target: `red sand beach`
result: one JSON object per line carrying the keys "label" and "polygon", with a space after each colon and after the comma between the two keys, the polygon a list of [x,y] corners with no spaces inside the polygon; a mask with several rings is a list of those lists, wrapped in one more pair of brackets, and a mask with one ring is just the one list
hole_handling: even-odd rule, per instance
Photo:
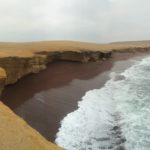
{"label": "red sand beach", "polygon": [[92,62],[85,64],[74,62],[54,62],[48,65],[47,69],[37,74],[28,75],[17,82],[16,84],[7,86],[2,95],[1,98],[5,104],[11,108],[11,109],[25,120],[34,128],[38,131],[49,140],[54,141],[56,134],[60,125],[60,122],[66,114],[76,109],[77,107],[77,103],[85,93],[86,91],[102,87],[109,78],[109,73],[115,70],[119,71],[123,70],[131,65],[131,61],[128,61],[133,58],[145,56],[146,54],[136,52],[138,53],[114,53],[112,58],[111,58],[106,61]]}

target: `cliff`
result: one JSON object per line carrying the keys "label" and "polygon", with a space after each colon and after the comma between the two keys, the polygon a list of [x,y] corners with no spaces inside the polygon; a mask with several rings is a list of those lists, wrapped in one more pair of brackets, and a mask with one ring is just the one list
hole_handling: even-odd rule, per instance
{"label": "cliff", "polygon": [[6,72],[7,76],[6,80],[6,84],[10,84],[14,83],[23,76],[28,74],[31,73],[37,73],[41,70],[46,68],[46,64],[55,60],[80,61],[79,62],[97,61],[106,59],[110,57],[111,57],[112,53],[117,51],[122,52],[127,52],[142,51],[146,51],[150,49],[150,42],[129,42],[129,44],[126,43],[128,42],[120,43],[102,44],[98,44],[78,42],[56,41],[52,41],[54,42],[43,42],[21,43],[0,43],[0,67],[2,67]]}
{"label": "cliff", "polygon": [[0,149],[3,150],[58,150],[62,149],[58,147],[51,143],[47,141],[36,131],[27,125],[27,123],[20,118],[11,111],[8,107],[4,106],[4,104],[0,103]]}
{"label": "cliff", "polygon": [[7,77],[6,72],[3,68],[0,68],[0,95],[1,93],[4,88],[6,80]]}
{"label": "cliff", "polygon": [[[45,69],[47,64],[53,61],[58,60],[74,61],[83,62],[95,61],[104,60],[112,56],[113,52],[123,52],[146,51],[150,50],[150,41],[134,42],[124,42],[105,44],[95,44],[79,42],[57,41],[51,42],[42,42],[20,43],[0,43],[0,93],[4,89],[5,85],[12,84],[22,77],[28,74],[33,73],[37,73],[41,70]],[[51,149],[53,150],[58,149],[62,149],[57,147],[51,143],[47,141],[37,132],[26,124],[22,119],[17,116],[8,108],[4,104],[0,103],[0,131],[1,129],[0,136],[0,149],[9,150],[21,150],[19,149],[26,150],[36,150],[40,149],[44,150]]]}

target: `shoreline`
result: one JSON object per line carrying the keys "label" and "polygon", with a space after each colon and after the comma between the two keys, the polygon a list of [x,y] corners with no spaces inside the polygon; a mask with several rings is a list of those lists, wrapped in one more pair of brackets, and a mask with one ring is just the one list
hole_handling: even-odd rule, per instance
{"label": "shoreline", "polygon": [[[109,78],[109,72],[117,70],[123,70],[127,68],[131,65],[130,59],[135,58],[142,57],[148,53],[142,53],[136,52],[138,53],[116,53],[109,59],[105,61],[97,62],[93,62],[86,64],[79,63],[73,62],[54,62],[48,65],[47,69],[42,71],[38,74],[29,75],[23,78],[13,85],[9,85],[4,91],[2,95],[3,102],[8,106],[16,113],[21,117],[25,119],[31,126],[37,130],[50,141],[54,142],[56,133],[57,133],[60,123],[64,116],[65,116],[70,112],[74,111],[77,107],[77,103],[81,98],[88,90],[95,89],[102,87]],[[121,62],[119,61],[125,62],[120,64],[115,68],[113,68],[117,62]],[[44,102],[38,101],[39,97],[44,98]],[[23,91],[26,89],[26,92]],[[9,100],[12,99],[12,101]]]}

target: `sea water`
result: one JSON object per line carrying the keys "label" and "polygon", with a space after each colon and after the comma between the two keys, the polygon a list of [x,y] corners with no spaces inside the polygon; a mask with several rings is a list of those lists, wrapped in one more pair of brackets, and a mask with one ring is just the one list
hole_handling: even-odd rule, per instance
{"label": "sea water", "polygon": [[78,109],[73,112],[69,113],[61,122],[61,126],[56,136],[55,142],[60,146],[68,150],[99,150],[103,149],[122,150],[150,150],[150,57],[147,57],[135,62],[134,64],[124,71],[120,73],[116,72],[112,72],[110,75],[110,78],[102,88],[93,90],[86,92],[82,99],[78,103]]}

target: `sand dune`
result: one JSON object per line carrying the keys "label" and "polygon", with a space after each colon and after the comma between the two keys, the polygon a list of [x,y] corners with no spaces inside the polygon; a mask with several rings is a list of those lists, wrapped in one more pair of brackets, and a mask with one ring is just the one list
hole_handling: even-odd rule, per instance
{"label": "sand dune", "polygon": [[33,56],[33,53],[41,51],[47,51],[51,52],[56,51],[97,51],[106,52],[114,50],[122,50],[132,48],[141,48],[150,47],[150,41],[145,41],[121,42],[117,42],[105,44],[90,43],[74,41],[42,41],[40,42],[27,42],[23,43],[5,42],[0,42],[0,57],[15,56],[20,56],[24,57]]}

